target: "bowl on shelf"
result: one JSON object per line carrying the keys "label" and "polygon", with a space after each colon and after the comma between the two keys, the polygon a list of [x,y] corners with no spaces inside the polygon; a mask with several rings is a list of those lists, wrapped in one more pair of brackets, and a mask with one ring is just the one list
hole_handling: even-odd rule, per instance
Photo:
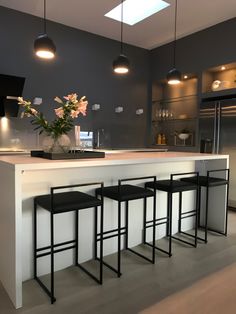
{"label": "bowl on shelf", "polygon": [[179,133],[178,135],[179,139],[184,140],[188,139],[190,135],[189,133]]}

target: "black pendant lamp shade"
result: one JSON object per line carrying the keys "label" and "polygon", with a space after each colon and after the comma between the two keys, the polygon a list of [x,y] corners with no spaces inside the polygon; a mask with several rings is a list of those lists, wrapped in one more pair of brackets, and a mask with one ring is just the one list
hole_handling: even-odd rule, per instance
{"label": "black pendant lamp shade", "polygon": [[168,72],[167,77],[168,84],[174,85],[180,83],[181,81],[181,72],[179,71],[175,68],[172,69]]}
{"label": "black pendant lamp shade", "polygon": [[179,84],[181,81],[181,72],[176,69],[176,34],[177,16],[177,1],[179,0],[175,0],[175,24],[174,37],[174,41],[173,46],[174,44],[173,51],[173,68],[168,72],[167,77],[168,84],[172,85]]}
{"label": "black pendant lamp shade", "polygon": [[124,54],[120,54],[113,62],[113,68],[114,72],[121,74],[125,74],[125,73],[129,72],[129,68],[130,64],[129,60]]}
{"label": "black pendant lamp shade", "polygon": [[41,58],[47,59],[51,59],[55,57],[56,49],[56,47],[51,38],[49,38],[46,32],[46,0],[44,0],[44,32],[43,34],[38,36],[34,43],[34,50],[36,55]]}
{"label": "black pendant lamp shade", "polygon": [[113,62],[113,71],[118,74],[125,74],[129,72],[129,68],[130,64],[129,59],[124,55],[123,50],[123,0],[121,0],[121,38],[120,42],[121,46],[121,50],[120,54]]}

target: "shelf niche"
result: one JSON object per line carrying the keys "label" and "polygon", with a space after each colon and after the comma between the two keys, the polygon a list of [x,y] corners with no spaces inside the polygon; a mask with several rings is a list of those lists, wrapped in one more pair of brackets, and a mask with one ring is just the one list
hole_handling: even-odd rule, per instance
{"label": "shelf niche", "polygon": [[[225,64],[213,67],[208,69],[203,72],[202,77],[202,93],[209,97],[212,96],[212,97],[218,95],[216,94],[223,95],[225,91],[226,96],[227,95],[231,93],[229,92],[235,93],[236,87],[236,63],[228,63],[230,64]],[[219,81],[219,84],[216,82]]]}
{"label": "shelf niche", "polygon": [[185,146],[193,146],[195,143],[195,137],[198,112],[198,105],[197,88],[198,81],[195,75],[188,75],[189,78],[184,80],[179,85],[171,85],[167,84],[166,80],[160,80],[153,88],[152,117],[152,125],[153,143],[156,144],[158,134],[165,134],[166,140],[168,146],[176,146],[175,133],[181,133],[182,129],[187,129],[192,134],[191,141],[187,141]]}

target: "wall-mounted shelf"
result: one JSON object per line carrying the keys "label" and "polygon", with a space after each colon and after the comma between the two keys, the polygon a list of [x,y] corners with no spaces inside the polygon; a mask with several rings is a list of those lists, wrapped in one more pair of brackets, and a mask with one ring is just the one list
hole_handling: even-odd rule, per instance
{"label": "wall-mounted shelf", "polygon": [[210,101],[224,99],[236,98],[236,88],[231,88],[233,89],[228,89],[217,91],[213,91],[204,93],[203,92],[201,96],[203,101]]}
{"label": "wall-mounted shelf", "polygon": [[152,123],[160,123],[158,122],[167,123],[181,122],[188,121],[193,121],[197,119],[195,116],[194,118],[190,118],[178,119],[161,119],[153,120]]}

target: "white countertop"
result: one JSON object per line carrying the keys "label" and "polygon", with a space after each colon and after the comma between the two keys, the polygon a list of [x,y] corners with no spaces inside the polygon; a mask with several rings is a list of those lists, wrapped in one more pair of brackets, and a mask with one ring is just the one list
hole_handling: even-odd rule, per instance
{"label": "white countertop", "polygon": [[120,165],[138,164],[157,163],[179,162],[188,161],[205,160],[224,159],[228,159],[229,155],[211,154],[207,154],[188,152],[122,152],[114,154],[114,153],[106,151],[105,158],[76,159],[62,160],[50,160],[36,157],[32,157],[24,155],[0,156],[0,162],[4,162],[7,165],[14,168],[16,170],[37,170],[48,169],[67,168],[86,167]]}

